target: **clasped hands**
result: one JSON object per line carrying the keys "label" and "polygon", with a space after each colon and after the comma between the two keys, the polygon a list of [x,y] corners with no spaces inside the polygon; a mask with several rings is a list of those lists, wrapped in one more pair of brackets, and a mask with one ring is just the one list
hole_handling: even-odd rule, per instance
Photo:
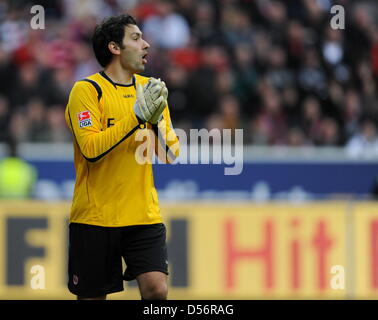
{"label": "clasped hands", "polygon": [[168,91],[164,82],[158,79],[151,77],[146,85],[137,84],[136,89],[136,101],[134,105],[134,111],[137,117],[144,122],[148,122],[154,125],[158,123],[162,118],[162,114],[164,110],[167,105]]}

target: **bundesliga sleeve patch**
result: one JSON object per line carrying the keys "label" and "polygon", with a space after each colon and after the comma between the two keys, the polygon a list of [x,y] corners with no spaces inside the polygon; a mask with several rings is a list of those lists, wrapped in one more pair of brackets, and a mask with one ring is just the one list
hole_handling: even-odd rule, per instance
{"label": "bundesliga sleeve patch", "polygon": [[90,111],[85,111],[78,113],[77,116],[80,128],[92,126],[92,122],[91,118]]}

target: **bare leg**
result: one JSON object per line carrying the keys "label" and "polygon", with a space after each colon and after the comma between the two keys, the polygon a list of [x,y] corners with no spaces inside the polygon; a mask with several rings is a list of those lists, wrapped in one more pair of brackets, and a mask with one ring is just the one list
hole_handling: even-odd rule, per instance
{"label": "bare leg", "polygon": [[136,278],[138,283],[139,289],[142,299],[149,300],[166,300],[168,292],[167,275],[164,273],[157,271],[148,272],[141,274]]}

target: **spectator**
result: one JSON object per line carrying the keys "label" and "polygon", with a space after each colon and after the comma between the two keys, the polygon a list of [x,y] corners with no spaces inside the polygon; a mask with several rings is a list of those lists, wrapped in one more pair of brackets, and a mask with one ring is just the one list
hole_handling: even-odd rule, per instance
{"label": "spectator", "polygon": [[363,107],[363,112],[367,114],[376,114],[378,106],[377,83],[374,78],[373,71],[368,60],[361,60],[358,65],[357,68],[358,84],[358,88],[361,93],[361,104]]}
{"label": "spectator", "polygon": [[238,101],[233,95],[229,94],[230,95],[225,95],[221,97],[220,102],[220,110],[224,128],[228,129],[232,129],[232,133],[236,132],[234,130],[239,128],[241,127],[240,116],[240,106]]}
{"label": "spectator", "polygon": [[321,66],[319,56],[317,51],[314,48],[305,52],[304,63],[299,71],[298,80],[300,88],[307,94],[314,94],[318,96],[323,96],[325,93],[327,83],[326,82],[326,76],[325,72]]}
{"label": "spectator", "polygon": [[168,101],[169,105],[172,110],[171,114],[172,120],[175,124],[175,126],[180,126],[179,123],[188,119],[187,115],[191,113],[191,107],[189,103],[189,94],[187,89],[188,87],[189,77],[188,73],[182,66],[173,64],[169,64],[167,67],[165,79],[166,79],[166,83],[169,88],[169,92]]}
{"label": "spectator", "polygon": [[191,107],[191,112],[190,116],[195,118],[195,127],[202,127],[204,121],[206,117],[213,113],[218,102],[218,98],[216,84],[217,74],[220,72],[224,72],[229,66],[229,61],[226,52],[222,47],[213,45],[202,48],[202,63],[198,69],[192,72],[188,85],[188,91],[189,103]]}
{"label": "spectator", "polygon": [[75,67],[73,71],[74,72],[73,77],[70,82],[80,80],[97,71],[99,67],[96,61],[93,57],[91,50],[85,42],[81,42],[75,47],[74,52]]}
{"label": "spectator", "polygon": [[217,95],[220,96],[224,95],[231,94],[233,93],[234,83],[233,75],[230,69],[227,69],[223,71],[225,72],[218,72],[216,75],[215,84],[215,88],[217,92]]}
{"label": "spectator", "polygon": [[344,109],[341,113],[343,118],[342,118],[344,125],[346,138],[349,139],[353,134],[359,130],[359,122],[362,111],[359,94],[355,90],[351,89],[346,92],[344,100]]}
{"label": "spectator", "polygon": [[33,98],[26,106],[26,113],[23,113],[27,120],[26,132],[25,133],[24,140],[30,142],[35,142],[39,141],[42,142],[46,142],[50,140],[50,132],[48,126],[48,113],[45,105],[42,101],[37,98]]}
{"label": "spectator", "polygon": [[340,129],[338,124],[333,118],[327,117],[323,119],[322,118],[321,127],[321,131],[318,143],[319,146],[331,146],[335,147],[340,146],[342,141],[341,142]]}
{"label": "spectator", "polygon": [[22,46],[26,41],[27,36],[28,24],[22,17],[21,11],[14,9],[10,9],[10,10],[5,20],[1,23],[0,28],[0,41],[2,49],[9,53],[13,52]]}
{"label": "spectator", "polygon": [[224,36],[218,26],[216,22],[215,10],[209,1],[201,1],[196,5],[195,14],[195,18],[193,22],[192,33],[196,40],[198,46],[201,47],[211,44],[214,45],[224,45],[225,41]]}
{"label": "spectator", "polygon": [[[256,118],[258,127],[257,138],[259,140],[270,145],[279,144],[284,144],[284,140],[286,135],[286,131],[287,127],[286,118],[283,112],[282,106],[282,102],[279,94],[273,90],[270,92],[264,92],[263,101],[262,111]],[[260,137],[261,132],[264,136]]]}
{"label": "spectator", "polygon": [[360,129],[355,135],[351,137],[346,146],[346,151],[348,155],[354,158],[358,157],[362,157],[369,158],[378,156],[378,144],[377,127],[374,121],[367,119],[362,119]]}
{"label": "spectator", "polygon": [[184,17],[174,11],[174,3],[170,0],[157,0],[157,14],[149,17],[143,22],[143,30],[146,40],[153,46],[157,46],[166,49],[171,49],[184,47],[189,43],[190,35],[190,30],[187,22]]}
{"label": "spectator", "polygon": [[273,47],[269,54],[269,62],[268,69],[266,73],[267,77],[274,88],[280,91],[287,87],[291,87],[294,83],[294,76],[286,66],[287,64],[286,58],[286,54],[285,50],[281,47]]}
{"label": "spectator", "polygon": [[47,112],[48,130],[49,131],[48,136],[49,134],[48,140],[52,142],[71,142],[72,136],[67,129],[64,113],[64,106],[56,105],[51,107]]}
{"label": "spectator", "polygon": [[368,58],[370,52],[371,46],[370,29],[377,23],[372,20],[371,13],[375,11],[372,7],[372,3],[366,2],[356,2],[351,9],[352,15],[349,19],[346,20],[348,24],[346,27],[345,32],[346,32],[345,36],[347,40],[345,53],[346,52],[349,63],[352,67],[356,67],[358,61]]}
{"label": "spectator", "polygon": [[300,127],[292,127],[288,129],[287,144],[289,146],[295,147],[299,147],[307,145],[306,139],[305,135],[303,131]]}
{"label": "spectator", "polygon": [[288,25],[286,29],[286,36],[284,41],[288,56],[288,66],[293,69],[298,69],[300,65],[300,61],[306,49],[306,33],[304,28],[301,23],[295,20],[293,20],[288,22]]}
{"label": "spectator", "polygon": [[11,117],[11,111],[9,107],[9,103],[8,99],[4,96],[0,96],[0,129],[1,127],[0,134],[0,142],[5,142],[9,140],[10,138],[9,126]]}
{"label": "spectator", "polygon": [[322,45],[322,52],[323,58],[326,63],[331,66],[336,66],[342,62],[344,57],[344,53],[343,40],[342,35],[343,35],[342,31],[338,29],[337,30],[330,28],[332,27],[327,27],[326,30],[323,44]]}
{"label": "spectator", "polygon": [[285,87],[281,94],[284,113],[286,114],[288,123],[291,126],[301,126],[301,120],[302,122],[301,114],[301,110],[299,93],[296,87],[295,86],[287,87],[289,86]]}
{"label": "spectator", "polygon": [[11,55],[3,49],[1,45],[0,46],[0,84],[1,82],[0,90],[0,94],[1,94],[5,96],[9,99],[11,98],[11,91],[12,87],[15,82],[15,76],[14,74],[17,69],[15,68],[17,68],[14,64],[11,58]]}
{"label": "spectator", "polygon": [[252,27],[248,13],[243,11],[239,8],[234,6],[229,5],[225,5],[222,9],[222,19],[221,23],[222,29],[227,45],[231,48],[241,43],[249,43],[253,42],[253,35],[254,35]]}
{"label": "spectator", "polygon": [[235,46],[234,51],[234,64],[232,72],[233,72],[234,86],[234,92],[240,102],[244,114],[250,116],[251,114],[250,110],[248,107],[251,101],[255,100],[254,97],[256,94],[256,89],[258,77],[257,71],[254,65],[254,54],[250,45],[245,43],[242,43]]}
{"label": "spectator", "polygon": [[304,126],[306,135],[311,141],[316,142],[320,141],[322,134],[322,115],[319,100],[313,96],[309,96],[303,101],[302,117],[303,117],[301,122]]}
{"label": "spectator", "polygon": [[[41,72],[37,65],[31,62],[19,66],[18,72],[17,79],[11,91],[11,101],[12,105],[18,106],[25,105],[31,98],[36,96],[43,97],[43,87],[41,75]],[[22,92],[22,95],[19,93]]]}

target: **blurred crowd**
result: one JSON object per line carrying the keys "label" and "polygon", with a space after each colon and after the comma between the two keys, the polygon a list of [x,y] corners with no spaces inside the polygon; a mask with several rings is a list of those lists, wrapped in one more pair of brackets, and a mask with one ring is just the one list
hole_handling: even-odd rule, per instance
{"label": "blurred crowd", "polygon": [[[73,82],[101,70],[93,55],[90,41],[94,25],[106,17],[128,12],[134,16],[151,46],[145,74],[164,79],[169,89],[169,104],[174,127],[187,129],[194,128],[244,129],[244,142],[259,145],[322,146],[347,146],[352,153],[367,147],[378,151],[378,93],[378,1],[326,0],[155,0],[74,0],[0,1],[0,140],[4,141],[10,136],[21,142],[63,142],[71,139],[64,120],[64,110]],[[40,4],[46,9],[45,30],[33,30],[30,25],[32,4]],[[335,30],[330,27],[331,6],[341,4],[345,10],[345,30]]]}

